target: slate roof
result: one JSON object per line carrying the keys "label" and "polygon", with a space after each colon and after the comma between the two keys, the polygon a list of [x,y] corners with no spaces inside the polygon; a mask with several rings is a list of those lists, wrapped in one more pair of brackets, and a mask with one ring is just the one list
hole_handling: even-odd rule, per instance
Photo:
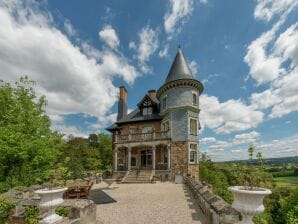
{"label": "slate roof", "polygon": [[[106,130],[111,131],[117,129],[121,124],[128,123],[144,121],[159,120],[163,119],[162,118],[158,113],[154,113],[150,115],[143,115],[141,112],[140,108],[137,108],[126,116],[121,119],[110,126],[111,127],[106,128]],[[147,97],[149,97],[155,104],[156,102],[156,106],[159,110],[159,102],[157,98],[155,97],[150,97],[149,95],[145,95],[143,99],[141,100],[139,104],[141,104],[143,100]]]}
{"label": "slate roof", "polygon": [[178,48],[178,51],[176,55],[165,82],[166,83],[176,80],[183,79],[194,79],[194,77],[186,61],[180,48]]}

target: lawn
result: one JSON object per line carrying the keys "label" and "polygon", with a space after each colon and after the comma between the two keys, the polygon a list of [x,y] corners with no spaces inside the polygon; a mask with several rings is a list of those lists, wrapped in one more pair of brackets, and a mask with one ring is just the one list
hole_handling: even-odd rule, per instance
{"label": "lawn", "polygon": [[284,177],[275,177],[274,180],[278,187],[297,187],[298,185],[298,176],[286,176]]}

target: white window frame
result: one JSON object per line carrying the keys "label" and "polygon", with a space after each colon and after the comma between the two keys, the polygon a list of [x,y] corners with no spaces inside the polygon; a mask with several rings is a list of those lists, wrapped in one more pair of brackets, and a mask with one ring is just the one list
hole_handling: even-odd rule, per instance
{"label": "white window frame", "polygon": [[[189,142],[188,147],[188,163],[191,164],[198,164],[199,159],[198,156],[199,156],[198,143],[196,142]],[[195,161],[191,161],[191,152],[195,152],[196,154]],[[192,149],[191,146],[192,145],[196,145],[196,149]]]}
{"label": "white window frame", "polygon": [[[161,127],[161,131],[169,131],[170,129],[170,121],[171,120],[167,119],[163,121],[162,120]],[[165,123],[168,123],[168,130],[164,130],[163,128]]]}
{"label": "white window frame", "polygon": [[143,107],[143,116],[150,115],[152,114],[153,108],[149,106],[150,107]]}
{"label": "white window frame", "polygon": [[[189,117],[189,135],[198,136],[198,118],[193,117]],[[194,133],[192,133],[191,126],[191,120],[195,120],[196,122],[196,132]]]}

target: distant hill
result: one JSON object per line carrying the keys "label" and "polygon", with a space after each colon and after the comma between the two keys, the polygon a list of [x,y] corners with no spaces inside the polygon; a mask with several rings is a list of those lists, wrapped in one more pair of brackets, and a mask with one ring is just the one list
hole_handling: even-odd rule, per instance
{"label": "distant hill", "polygon": [[[293,156],[295,157],[287,157],[275,158],[271,158],[265,159],[265,163],[271,165],[269,164],[274,164],[278,165],[279,164],[294,163],[298,163],[298,156]],[[217,162],[218,163],[242,163],[248,160],[235,160],[233,161]],[[255,159],[250,163],[256,163],[257,165],[258,161],[259,160]]]}

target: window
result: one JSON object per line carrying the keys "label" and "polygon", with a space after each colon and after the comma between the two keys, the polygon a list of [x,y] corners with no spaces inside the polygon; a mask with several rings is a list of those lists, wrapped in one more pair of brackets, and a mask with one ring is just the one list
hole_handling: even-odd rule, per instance
{"label": "window", "polygon": [[193,100],[193,105],[197,105],[197,94],[195,93],[192,94]]}
{"label": "window", "polygon": [[136,134],[136,127],[129,127],[129,134]]}
{"label": "window", "polygon": [[131,157],[131,166],[134,167],[136,166],[136,157]]}
{"label": "window", "polygon": [[189,120],[190,126],[190,130],[189,128],[190,132],[190,135],[197,135],[198,128],[198,124],[197,119],[191,118]]}
{"label": "window", "polygon": [[161,131],[168,131],[170,128],[169,120],[165,120],[167,121],[162,122],[161,127]]}
{"label": "window", "polygon": [[148,115],[152,114],[152,107],[144,107],[143,110],[143,115]]}
{"label": "window", "polygon": [[166,109],[167,105],[167,96],[165,96],[162,100],[162,109]]}
{"label": "window", "polygon": [[197,163],[198,151],[198,147],[197,143],[190,143],[189,146],[189,163],[197,164],[195,163]]}

